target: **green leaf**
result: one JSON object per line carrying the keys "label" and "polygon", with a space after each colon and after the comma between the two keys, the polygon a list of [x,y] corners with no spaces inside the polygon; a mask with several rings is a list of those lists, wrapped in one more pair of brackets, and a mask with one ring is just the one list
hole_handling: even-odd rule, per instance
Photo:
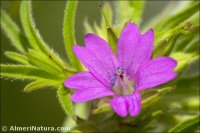
{"label": "green leaf", "polygon": [[143,10],[144,5],[145,1],[118,1],[118,21],[121,23],[123,23],[131,20],[132,21],[136,23],[138,26],[141,23]]}
{"label": "green leaf", "polygon": [[58,75],[64,78],[64,74],[62,70],[58,65],[53,62],[52,62],[51,58],[50,58],[44,54],[36,51],[34,50],[29,50],[28,54],[27,55],[28,59],[31,64],[36,66],[49,72],[50,73],[55,74],[53,75]]}
{"label": "green leaf", "polygon": [[143,99],[142,102],[142,108],[146,108],[151,105],[151,104],[156,102],[156,100],[157,102],[159,98],[160,99],[162,95],[164,95],[166,93],[171,91],[172,89],[173,91],[173,87],[165,87],[165,88],[157,90],[157,93],[155,93],[147,98]]}
{"label": "green leaf", "polygon": [[67,1],[65,12],[63,27],[63,33],[65,45],[66,51],[68,56],[71,63],[76,69],[81,70],[81,66],[79,61],[76,57],[72,49],[72,46],[76,44],[75,35],[74,27],[75,23],[74,18],[75,20],[75,15],[78,1],[74,1],[68,0],[70,1]]}
{"label": "green leaf", "polygon": [[199,11],[199,4],[200,2],[194,2],[191,4],[189,4],[187,8],[176,14],[175,15],[168,18],[160,24],[159,25],[159,26],[154,29],[157,31],[164,31],[174,27],[178,25],[182,22],[183,22],[189,18],[194,14]]}
{"label": "green leaf", "polygon": [[193,51],[199,52],[199,46],[200,48],[199,43],[199,36],[198,35],[194,37],[186,46],[183,50],[185,52],[195,52]]}
{"label": "green leaf", "polygon": [[147,25],[146,23],[144,27],[143,28],[145,32],[148,27],[152,27],[155,28],[156,26],[160,26],[158,25],[164,21],[162,20],[164,20],[170,16],[171,16],[175,14],[177,14],[177,12],[179,12],[185,8],[190,4],[193,2],[191,1],[169,1],[167,5],[158,15],[153,18],[148,22],[147,21]]}
{"label": "green leaf", "polygon": [[29,92],[39,89],[47,87],[56,87],[60,86],[60,83],[59,82],[55,82],[55,80],[48,80],[44,79],[46,80],[41,79],[39,80],[37,80],[32,82],[25,86],[24,90],[25,92]]}
{"label": "green leaf", "polygon": [[32,47],[33,48],[36,50],[42,52],[40,53],[44,53],[48,56],[50,56],[53,61],[62,68],[66,67],[65,63],[54,53],[52,52],[44,42],[42,39],[42,38],[36,28],[35,25],[34,21],[32,17],[31,5],[31,1],[21,1],[20,12],[20,16],[22,24],[22,26],[27,36]]}
{"label": "green leaf", "polygon": [[62,78],[60,79],[60,77],[53,75],[50,73],[48,73],[48,72],[36,67],[27,65],[7,65],[1,64],[1,76],[6,77],[21,79],[33,79],[31,80],[36,79],[53,79],[59,81],[59,80],[63,80]]}
{"label": "green leaf", "polygon": [[70,89],[66,88],[62,85],[61,88],[60,86],[57,92],[57,95],[60,103],[62,107],[66,114],[72,117],[74,118],[72,119],[75,119],[75,115],[74,111],[73,102],[72,103],[71,98]]}
{"label": "green leaf", "polygon": [[175,72],[179,72],[178,73],[182,72],[182,70],[186,69],[188,65],[197,60],[198,58],[199,60],[199,54],[195,53],[186,53],[180,52],[177,52],[173,53],[169,56],[175,59],[178,63],[176,69],[175,67]]}
{"label": "green leaf", "polygon": [[90,103],[89,102],[86,102],[82,103],[76,103],[74,107],[75,108],[75,112],[76,116],[77,116],[82,119],[87,120],[88,116],[89,118],[90,108]]}
{"label": "green leaf", "polygon": [[112,49],[112,50],[116,55],[117,50],[116,50],[118,38],[117,39],[116,35],[111,27],[109,27],[107,28],[107,32],[108,42],[109,44]]}
{"label": "green leaf", "polygon": [[6,36],[10,39],[12,44],[17,50],[21,52],[25,52],[26,50],[27,45],[29,45],[29,44],[26,37],[22,34],[19,28],[11,19],[3,9],[2,8],[0,13],[1,15],[1,24],[0,22],[2,30],[5,32]]}
{"label": "green leaf", "polygon": [[[146,128],[147,125],[148,127],[148,123],[154,120],[164,112],[160,110],[157,110],[152,112],[148,111],[150,112],[144,112],[143,114],[141,111],[141,114],[133,121],[141,125],[143,125],[143,127],[138,127],[141,128]],[[146,114],[144,116],[144,113]]]}
{"label": "green leaf", "polygon": [[130,1],[130,7],[134,9],[134,11],[132,13],[131,17],[134,22],[139,25],[141,23],[142,19],[143,10],[145,2],[146,1]]}
{"label": "green leaf", "polygon": [[107,37],[105,33],[104,35],[104,33],[100,26],[97,26],[99,25],[95,22],[94,21],[94,25],[93,25],[95,33],[105,40],[108,39],[105,37]]}
{"label": "green leaf", "polygon": [[200,120],[200,116],[198,115],[192,118],[189,118],[189,119],[182,122],[177,125],[173,128],[169,130],[169,133],[174,133],[174,132],[178,133],[183,132],[191,132],[196,131],[194,130],[199,128]]}
{"label": "green leaf", "polygon": [[25,55],[17,53],[15,52],[7,51],[4,53],[6,57],[12,60],[25,65],[28,64],[29,64],[28,59]]}
{"label": "green leaf", "polygon": [[[73,128],[77,126],[77,125],[76,121],[72,118],[73,117],[67,116],[64,122],[62,127],[65,127],[70,128],[71,133],[72,132],[76,132],[75,133],[79,131],[77,130],[73,130]],[[63,133],[67,133],[65,132],[60,132]],[[79,132],[81,133],[81,131]]]}
{"label": "green leaf", "polygon": [[[40,40],[40,36],[38,32],[36,30],[34,25],[35,25],[32,18],[31,5],[30,1],[21,1],[20,11],[20,15],[22,26],[25,32],[26,36],[27,36],[32,47],[33,48],[37,50],[41,50],[39,45],[43,44],[42,40]],[[36,39],[37,37],[37,41]]]}
{"label": "green leaf", "polygon": [[168,54],[172,51],[176,41],[178,38],[180,34],[188,34],[186,33],[192,29],[191,26],[192,26],[191,23],[186,23],[180,26],[178,26],[174,28],[164,32],[156,33],[155,48],[153,52],[153,57],[156,57]]}
{"label": "green leaf", "polygon": [[94,33],[94,31],[87,18],[86,17],[84,21],[85,33]]}
{"label": "green leaf", "polygon": [[[186,8],[187,8],[189,4],[190,5],[194,2],[192,1],[179,1],[173,2],[172,0],[173,5],[174,3],[174,8],[171,8],[171,13],[172,15],[180,12]],[[173,9],[175,10],[172,10]]]}
{"label": "green leaf", "polygon": [[178,40],[175,45],[172,51],[173,52],[182,52],[180,51],[188,52],[192,52],[197,51],[198,53],[198,46],[200,46],[196,44],[199,40],[199,26],[194,25],[193,27],[192,25],[191,32],[192,33],[186,34],[181,34],[178,38]]}
{"label": "green leaf", "polygon": [[[109,3],[105,2],[103,6],[102,7],[101,23],[102,34],[103,33],[105,35],[107,35],[107,28],[111,26],[112,26],[113,20],[113,14],[111,6]],[[105,38],[106,39],[109,37]]]}

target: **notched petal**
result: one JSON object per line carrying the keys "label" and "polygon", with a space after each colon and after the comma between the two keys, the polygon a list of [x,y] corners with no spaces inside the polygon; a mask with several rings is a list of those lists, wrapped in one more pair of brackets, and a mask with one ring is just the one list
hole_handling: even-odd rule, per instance
{"label": "notched petal", "polygon": [[116,113],[122,117],[123,117],[127,116],[128,112],[126,104],[126,100],[125,102],[126,99],[123,97],[117,97],[113,98],[111,101],[110,99],[110,104],[113,109]]}
{"label": "notched petal", "polygon": [[175,78],[177,75],[178,74],[174,73],[174,70],[177,65],[177,61],[169,57],[158,57],[160,58],[156,58],[148,62],[142,66],[141,67],[138,71],[136,75],[137,88],[135,89],[140,90],[154,87],[167,82]]}

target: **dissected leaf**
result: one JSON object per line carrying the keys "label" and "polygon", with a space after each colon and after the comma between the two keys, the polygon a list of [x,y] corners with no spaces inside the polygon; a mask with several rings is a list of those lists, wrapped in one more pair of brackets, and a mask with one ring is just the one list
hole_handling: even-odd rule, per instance
{"label": "dissected leaf", "polygon": [[1,76],[6,77],[21,79],[53,79],[58,81],[63,79],[58,76],[52,75],[54,74],[49,73],[46,71],[36,67],[28,65],[7,65],[1,64]]}
{"label": "dissected leaf", "polygon": [[62,70],[58,65],[53,62],[52,62],[51,58],[50,58],[44,54],[36,51],[34,50],[29,50],[29,51],[27,55],[28,59],[31,64],[47,71],[50,73],[54,74],[55,75],[59,75],[64,77],[64,74]]}
{"label": "dissected leaf", "polygon": [[195,43],[199,41],[199,36],[198,29],[199,31],[199,26],[193,26],[192,29],[191,33],[187,34],[182,34],[179,36],[177,41],[172,51],[173,52],[178,52],[180,51],[189,52],[191,51],[192,53],[192,49],[195,51],[199,50],[194,48],[198,47],[198,44],[197,47]]}
{"label": "dissected leaf", "polygon": [[164,31],[174,27],[178,25],[182,22],[183,22],[193,15],[194,14],[199,11],[199,6],[200,2],[194,2],[191,4],[189,4],[187,8],[176,14],[168,18],[156,27],[156,29],[154,30],[159,31]]}
{"label": "dissected leaf", "polygon": [[178,39],[179,35],[187,31],[190,31],[192,24],[190,23],[185,23],[184,25],[178,26],[174,28],[164,32],[156,33],[155,48],[153,52],[153,57],[161,56],[171,52],[172,51],[176,41]]}
{"label": "dissected leaf", "polygon": [[[39,39],[40,37],[38,39],[39,34],[36,30],[34,26],[35,26],[35,25],[32,18],[31,6],[30,1],[23,1],[21,2],[20,11],[20,15],[22,26],[29,41],[32,47],[37,50],[41,50],[40,46],[38,46],[44,43]],[[36,37],[37,39],[37,40],[35,39]]]}
{"label": "dissected leaf", "polygon": [[31,92],[31,91],[43,88],[48,87],[57,87],[61,84],[58,82],[53,81],[55,80],[47,80],[43,79],[45,80],[40,79],[42,80],[37,80],[30,83],[25,86],[24,91],[27,92]]}
{"label": "dissected leaf", "polygon": [[0,13],[1,15],[1,27],[4,31],[7,37],[11,40],[12,44],[17,50],[21,52],[25,52],[27,48],[29,45],[29,44],[26,37],[21,32],[19,28],[11,19],[3,9],[2,8]]}
{"label": "dissected leaf", "polygon": [[79,61],[75,55],[72,49],[72,46],[75,45],[76,45],[75,34],[74,27],[75,23],[74,18],[75,20],[75,15],[78,2],[79,1],[67,1],[65,12],[63,27],[63,33],[65,45],[66,51],[70,61],[73,66],[78,69],[81,70],[81,66]]}
{"label": "dissected leaf", "polygon": [[64,68],[66,66],[64,62],[53,52],[50,50],[43,40],[36,28],[35,25],[34,21],[32,17],[31,5],[31,1],[21,1],[20,12],[20,16],[22,24],[22,26],[30,43],[33,49],[34,48],[36,50],[46,54],[48,56],[50,56],[53,61],[62,68]]}
{"label": "dissected leaf", "polygon": [[58,98],[60,103],[66,114],[72,117],[74,118],[72,119],[75,119],[75,115],[74,111],[73,102],[71,101],[71,97],[70,90],[66,88],[62,85],[62,86],[59,87],[57,93]]}
{"label": "dissected leaf", "polygon": [[5,54],[6,57],[12,60],[25,65],[28,64],[29,64],[28,59],[25,55],[14,52],[8,51],[6,51]]}
{"label": "dissected leaf", "polygon": [[147,23],[144,27],[143,29],[145,30],[149,27],[153,27],[154,28],[160,25],[160,23],[164,22],[162,21],[169,17],[176,14],[185,8],[190,4],[193,2],[191,1],[169,1],[166,7],[163,8],[165,9],[161,10],[161,11],[158,15],[153,18],[148,22]]}

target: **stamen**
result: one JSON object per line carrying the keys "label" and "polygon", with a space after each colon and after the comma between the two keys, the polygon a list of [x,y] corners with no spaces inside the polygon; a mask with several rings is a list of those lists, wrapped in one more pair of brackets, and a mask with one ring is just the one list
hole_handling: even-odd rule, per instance
{"label": "stamen", "polygon": [[114,76],[111,80],[111,86],[112,88],[115,84],[117,77],[120,76],[120,78],[123,78],[124,71],[124,67],[118,67],[115,73],[114,72]]}
{"label": "stamen", "polygon": [[126,73],[125,69],[123,68],[125,67],[118,67],[112,79],[111,80],[111,84],[112,90],[118,94],[118,95],[122,95],[122,96],[130,94],[132,94],[134,90],[135,84],[136,83],[132,80],[130,80]]}

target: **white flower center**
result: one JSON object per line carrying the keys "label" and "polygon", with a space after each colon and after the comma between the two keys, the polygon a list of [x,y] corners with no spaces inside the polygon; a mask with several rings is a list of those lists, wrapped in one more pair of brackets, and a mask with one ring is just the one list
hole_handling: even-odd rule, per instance
{"label": "white flower center", "polygon": [[134,81],[135,80],[130,80],[126,73],[126,72],[123,67],[118,67],[114,75],[114,76],[111,81],[112,90],[116,93],[121,96],[132,94],[134,92],[134,88],[136,85]]}

